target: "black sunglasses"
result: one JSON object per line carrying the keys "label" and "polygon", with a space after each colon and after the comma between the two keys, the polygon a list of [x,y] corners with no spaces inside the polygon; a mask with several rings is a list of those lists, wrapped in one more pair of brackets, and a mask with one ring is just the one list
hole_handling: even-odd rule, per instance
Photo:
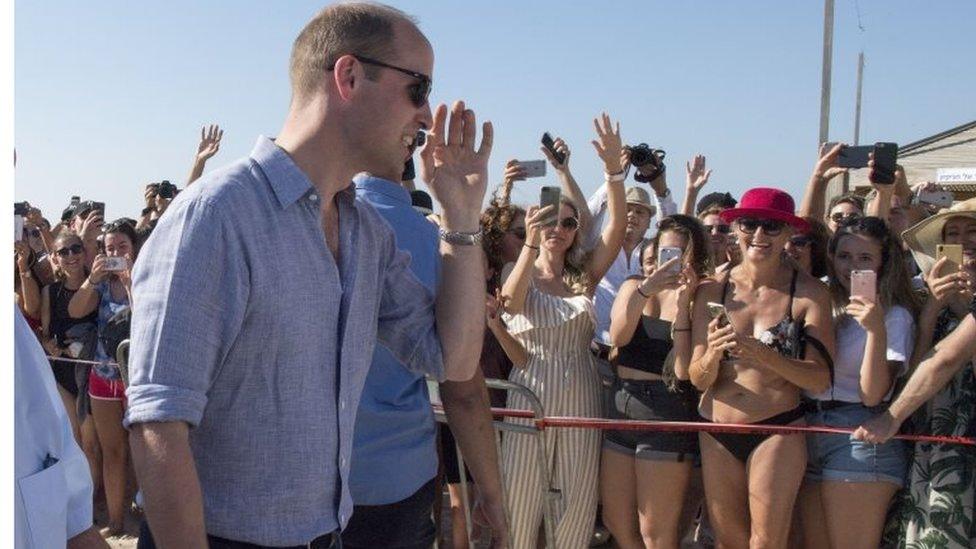
{"label": "black sunglasses", "polygon": [[753,234],[761,227],[766,235],[772,236],[776,236],[780,234],[786,223],[777,220],[765,219],[739,218],[737,222],[740,229],[747,234]]}
{"label": "black sunglasses", "polygon": [[732,231],[730,225],[724,224],[714,224],[710,225],[706,224],[704,226],[707,232],[711,233],[716,231],[722,234],[728,234]]}
{"label": "black sunglasses", "polygon": [[567,217],[559,220],[559,226],[567,230],[576,230],[579,226],[579,220],[575,217]]}
{"label": "black sunglasses", "polygon": [[83,244],[76,243],[69,246],[56,250],[56,254],[60,257],[67,257],[70,255],[80,255],[84,250]]}
{"label": "black sunglasses", "polygon": [[790,238],[790,244],[796,247],[804,247],[808,246],[812,243],[812,239],[808,236],[803,235],[799,235]]}
{"label": "black sunglasses", "polygon": [[[432,87],[432,79],[427,75],[389,64],[363,56],[352,54],[353,57],[362,63],[381,67],[397,71],[415,78],[418,82],[408,87],[408,93],[410,98],[414,105],[418,108],[422,107],[427,104]],[[335,63],[326,68],[329,72],[335,69]]]}
{"label": "black sunglasses", "polygon": [[851,223],[855,222],[863,216],[857,213],[850,213],[846,214],[839,212],[830,215],[830,219],[834,222],[839,224],[844,223]]}
{"label": "black sunglasses", "polygon": [[41,232],[38,228],[34,228],[32,229],[25,229],[26,234],[30,237],[34,238],[38,238],[41,236]]}

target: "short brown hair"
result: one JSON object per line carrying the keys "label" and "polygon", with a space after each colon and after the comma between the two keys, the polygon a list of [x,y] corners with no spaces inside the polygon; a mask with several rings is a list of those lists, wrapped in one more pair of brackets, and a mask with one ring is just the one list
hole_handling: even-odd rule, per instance
{"label": "short brown hair", "polygon": [[[328,6],[318,13],[304,28],[295,41],[291,54],[289,71],[294,99],[306,96],[313,92],[325,72],[343,55],[356,54],[380,60],[387,60],[395,55],[395,26],[399,21],[416,25],[412,18],[398,9],[378,3],[341,3]],[[369,71],[367,75],[371,78],[373,73]]]}

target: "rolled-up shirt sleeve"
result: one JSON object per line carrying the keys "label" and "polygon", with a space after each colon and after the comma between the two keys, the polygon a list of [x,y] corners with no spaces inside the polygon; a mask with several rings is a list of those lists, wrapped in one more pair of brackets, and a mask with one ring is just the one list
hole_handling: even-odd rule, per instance
{"label": "rolled-up shirt sleeve", "polygon": [[126,427],[141,422],[184,421],[194,427],[199,424],[207,401],[207,391],[242,326],[249,292],[248,271],[240,237],[233,229],[226,210],[197,196],[185,201],[176,201],[162,218],[141,252],[133,273],[133,308],[129,362],[128,406],[124,423]]}
{"label": "rolled-up shirt sleeve", "polygon": [[410,268],[411,257],[409,253],[397,249],[391,232],[380,249],[388,262],[382,278],[383,284],[379,307],[377,337],[408,370],[443,380],[445,376],[441,344],[436,330],[435,313],[435,300],[430,290],[420,282]]}

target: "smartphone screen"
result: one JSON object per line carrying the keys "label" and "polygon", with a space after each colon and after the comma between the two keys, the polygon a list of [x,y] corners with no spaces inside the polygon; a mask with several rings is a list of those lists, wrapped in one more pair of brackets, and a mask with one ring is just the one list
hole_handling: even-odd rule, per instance
{"label": "smartphone screen", "polygon": [[963,260],[963,254],[962,245],[956,244],[939,244],[936,248],[936,259],[937,261],[943,257],[948,257],[947,265],[944,266],[941,272],[943,276],[956,271],[960,270]]}
{"label": "smartphone screen", "polygon": [[[664,264],[674,258],[680,258],[683,254],[683,250],[678,247],[664,246],[659,249],[657,265],[659,269]],[[673,264],[670,270],[672,272],[680,272],[682,266],[680,262]]]}
{"label": "smartphone screen", "polygon": [[528,161],[519,161],[518,165],[524,170],[526,178],[531,178],[544,177],[546,174],[546,160],[530,160]]}
{"label": "smartphone screen", "polygon": [[97,212],[104,220],[105,210],[105,203],[103,202],[93,202],[93,210]]}
{"label": "smartphone screen", "polygon": [[20,215],[14,215],[14,220],[15,242],[23,240],[24,224],[24,217]]}
{"label": "smartphone screen", "polygon": [[855,296],[874,302],[876,298],[876,272],[869,270],[853,270],[850,276],[851,280],[850,295]]}
{"label": "smartphone screen", "polygon": [[565,162],[565,155],[557,151],[555,147],[554,140],[548,132],[545,132],[542,137],[542,144],[546,147],[560,165]]}
{"label": "smartphone screen", "polygon": [[560,187],[553,187],[547,186],[541,188],[540,195],[540,209],[550,205],[553,206],[553,211],[551,215],[546,218],[545,226],[553,226],[557,223],[559,215],[561,192]]}

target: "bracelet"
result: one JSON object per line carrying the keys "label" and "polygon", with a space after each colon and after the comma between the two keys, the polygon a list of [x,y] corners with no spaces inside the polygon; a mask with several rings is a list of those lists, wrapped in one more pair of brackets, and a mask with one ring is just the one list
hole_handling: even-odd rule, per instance
{"label": "bracelet", "polygon": [[20,276],[22,277],[26,277],[30,278],[32,275],[33,274],[29,271],[19,271]]}
{"label": "bracelet", "polygon": [[691,332],[692,328],[690,326],[686,328],[672,328],[672,332]]}
{"label": "bracelet", "polygon": [[455,245],[472,246],[481,244],[483,234],[481,230],[472,233],[455,231],[449,231],[440,227],[439,232],[440,239],[449,244]]}
{"label": "bracelet", "polygon": [[605,173],[605,180],[609,183],[617,182],[621,182],[625,181],[625,175],[623,171],[613,174]]}
{"label": "bracelet", "polygon": [[540,247],[538,246],[533,246],[528,244],[524,244],[523,246],[530,249],[538,251],[540,250]]}
{"label": "bracelet", "polygon": [[638,293],[646,299],[649,299],[651,296],[647,294],[646,294],[641,290],[641,286],[639,284],[637,287],[637,293]]}

